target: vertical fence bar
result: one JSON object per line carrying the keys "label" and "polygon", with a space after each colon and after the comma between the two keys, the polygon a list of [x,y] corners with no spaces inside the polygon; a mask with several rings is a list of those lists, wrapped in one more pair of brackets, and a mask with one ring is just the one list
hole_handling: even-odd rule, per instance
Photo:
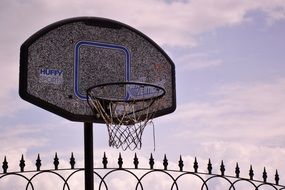
{"label": "vertical fence bar", "polygon": [[93,124],[91,123],[85,122],[84,125],[84,151],[85,169],[85,190],[94,190],[94,185],[93,170],[94,166],[93,168]]}

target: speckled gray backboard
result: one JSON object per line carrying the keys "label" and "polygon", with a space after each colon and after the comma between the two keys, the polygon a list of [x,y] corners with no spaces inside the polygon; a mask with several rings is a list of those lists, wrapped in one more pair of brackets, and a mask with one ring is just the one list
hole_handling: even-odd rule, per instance
{"label": "speckled gray backboard", "polygon": [[21,47],[20,58],[20,81],[19,92],[21,97],[25,100],[51,112],[73,121],[92,122],[103,122],[102,119],[95,117],[87,102],[86,90],[91,86],[98,85],[105,83],[124,82],[132,81],[153,84],[164,88],[165,94],[160,100],[160,105],[154,117],[158,117],[173,112],[176,108],[175,75],[175,69],[174,64],[164,51],[154,42],[144,34],[129,26],[116,21],[102,18],[90,17],[81,17],[63,20],[52,24],[39,31],[26,40]]}

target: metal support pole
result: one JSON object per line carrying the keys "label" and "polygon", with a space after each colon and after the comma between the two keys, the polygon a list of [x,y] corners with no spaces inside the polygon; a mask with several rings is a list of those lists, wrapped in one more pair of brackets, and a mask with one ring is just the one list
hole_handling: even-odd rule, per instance
{"label": "metal support pole", "polygon": [[84,150],[85,168],[85,190],[94,190],[94,185],[93,170],[94,166],[93,168],[93,124],[91,123],[85,122],[84,125]]}

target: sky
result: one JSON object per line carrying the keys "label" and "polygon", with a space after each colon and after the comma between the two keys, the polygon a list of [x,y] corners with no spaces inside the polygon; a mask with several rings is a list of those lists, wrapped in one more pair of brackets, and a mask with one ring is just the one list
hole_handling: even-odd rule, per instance
{"label": "sky", "polygon": [[[146,128],[143,137],[143,148],[135,151],[142,160],[142,167],[146,167],[151,152],[156,160],[162,160],[165,153],[174,168],[181,154],[184,159],[186,170],[192,171],[193,160],[197,157],[202,170],[206,170],[208,159],[211,158],[215,173],[219,173],[219,165],[222,159],[226,166],[226,173],[233,175],[236,162],[240,164],[242,176],[247,177],[251,163],[255,170],[256,178],[262,179],[263,167],[267,168],[269,181],[274,181],[275,170],[278,169],[281,184],[285,184],[285,127],[285,56],[283,52],[285,48],[285,1],[281,0],[188,0],[95,0],[64,0],[60,1],[50,0],[0,0],[0,67],[0,162],[7,155],[10,171],[18,170],[18,163],[23,153],[26,160],[27,169],[35,169],[34,163],[39,152],[44,166],[49,169],[56,151],[61,161],[60,167],[66,166],[72,151],[75,155],[78,167],[83,167],[83,123],[72,122],[48,112],[24,101],[18,96],[19,76],[19,57],[21,44],[30,36],[45,26],[63,19],[81,16],[103,17],[119,21],[134,27],[148,36],[164,49],[176,65],[176,77],[177,108],[174,113],[155,119],[155,152],[154,147],[152,127]],[[108,147],[108,137],[106,126],[94,123],[94,148],[95,166],[100,164],[104,151],[111,157],[117,158],[120,151],[126,160],[132,160],[134,152]]]}

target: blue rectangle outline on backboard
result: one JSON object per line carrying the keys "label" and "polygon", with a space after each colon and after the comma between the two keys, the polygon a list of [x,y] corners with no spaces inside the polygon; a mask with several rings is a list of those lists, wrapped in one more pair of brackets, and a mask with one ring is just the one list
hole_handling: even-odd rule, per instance
{"label": "blue rectangle outline on backboard", "polygon": [[[76,43],[74,50],[74,55],[75,53],[74,60],[74,94],[79,98],[83,100],[87,100],[87,95],[84,95],[79,92],[79,77],[78,79],[79,73],[79,62],[80,54],[79,56],[80,47],[83,46],[91,46],[100,48],[111,49],[119,50],[125,53],[126,58],[125,63],[125,82],[126,82],[130,81],[131,69],[130,54],[129,50],[125,47],[121,45],[105,43],[101,42],[91,41],[80,41]],[[126,99],[128,95],[126,93]]]}

